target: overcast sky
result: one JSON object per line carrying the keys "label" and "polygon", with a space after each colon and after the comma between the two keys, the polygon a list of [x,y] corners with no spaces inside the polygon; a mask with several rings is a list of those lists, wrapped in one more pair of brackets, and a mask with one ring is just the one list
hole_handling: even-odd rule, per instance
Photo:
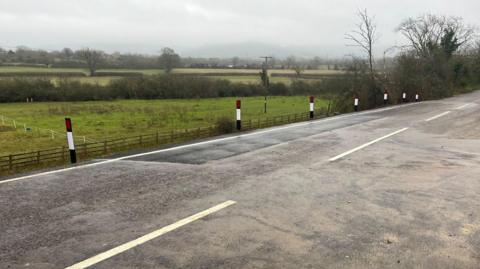
{"label": "overcast sky", "polygon": [[0,0],[0,46],[9,48],[22,44],[33,48],[56,49],[67,47],[77,48],[85,46],[97,47],[109,51],[115,50],[148,53],[154,53],[164,46],[169,46],[185,52],[211,45],[243,43],[259,43],[285,47],[300,47],[339,48],[346,53],[352,48],[345,47],[345,33],[352,29],[356,21],[355,13],[358,8],[367,8],[375,17],[381,37],[379,41],[379,50],[402,42],[400,35],[394,32],[395,27],[405,18],[427,13],[461,16],[470,24],[480,25],[480,0],[403,0],[399,1],[377,0],[356,1],[350,0],[174,0]]}

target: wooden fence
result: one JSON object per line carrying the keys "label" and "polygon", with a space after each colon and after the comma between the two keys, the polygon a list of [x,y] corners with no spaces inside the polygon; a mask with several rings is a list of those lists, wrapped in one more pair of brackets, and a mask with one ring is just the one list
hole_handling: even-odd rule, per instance
{"label": "wooden fence", "polygon": [[[78,159],[83,161],[103,156],[107,156],[129,150],[173,144],[225,134],[217,126],[210,126],[193,129],[180,130],[169,132],[158,132],[133,136],[115,138],[97,142],[77,144],[76,149]],[[5,174],[45,167],[65,164],[69,164],[69,151],[67,146],[23,153],[0,156],[0,174]],[[304,113],[290,114],[267,118],[242,120],[242,131],[264,128],[279,125],[309,120],[309,112]],[[319,118],[328,116],[328,112],[322,109],[315,111],[315,118]],[[232,131],[235,127],[232,125]]]}

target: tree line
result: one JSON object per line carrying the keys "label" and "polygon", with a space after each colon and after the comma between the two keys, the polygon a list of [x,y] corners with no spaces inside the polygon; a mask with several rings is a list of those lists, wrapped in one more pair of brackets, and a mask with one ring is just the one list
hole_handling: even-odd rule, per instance
{"label": "tree line", "polygon": [[343,90],[339,90],[336,104],[338,109],[345,111],[351,110],[351,101],[354,96],[360,98],[360,103],[363,108],[372,108],[383,104],[383,95],[386,90],[390,96],[390,102],[397,103],[404,92],[411,97],[418,93],[423,100],[442,98],[451,96],[458,92],[467,91],[472,89],[480,84],[480,42],[475,40],[477,27],[466,24],[462,18],[429,14],[407,19],[400,23],[396,30],[407,39],[408,43],[404,46],[389,48],[398,52],[390,68],[379,68],[375,61],[374,54],[379,36],[377,32],[375,19],[365,10],[359,10],[358,15],[359,22],[354,30],[346,34],[349,46],[359,47],[364,56],[359,58],[353,57],[348,69],[348,73],[345,77]]}
{"label": "tree line", "polygon": [[[223,58],[213,58],[181,57],[174,49],[166,47],[161,49],[158,55],[133,54],[129,53],[124,54],[119,52],[109,53],[92,48],[85,48],[77,50],[73,50],[69,48],[65,48],[59,51],[49,51],[38,49],[31,49],[24,46],[20,46],[15,49],[6,50],[0,47],[0,65],[5,65],[35,67],[76,68],[86,68],[90,70],[91,75],[95,75],[95,70],[100,69],[163,69],[168,72],[175,68],[229,68],[260,69],[262,66],[262,61],[258,58],[243,58],[239,57]],[[325,68],[335,70],[340,70],[344,66],[346,61],[343,59],[324,59],[320,57],[306,58],[301,58],[291,55],[284,59],[273,57],[270,61],[268,67],[274,69],[290,69],[299,70]]]}

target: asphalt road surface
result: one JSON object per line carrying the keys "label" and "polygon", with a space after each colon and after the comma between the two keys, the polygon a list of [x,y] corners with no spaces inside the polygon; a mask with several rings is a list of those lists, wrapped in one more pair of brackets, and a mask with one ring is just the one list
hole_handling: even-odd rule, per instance
{"label": "asphalt road surface", "polygon": [[184,145],[176,148],[114,158],[75,168],[0,181],[0,268],[295,268],[480,268],[480,91],[444,100],[403,105],[309,122],[289,125]]}

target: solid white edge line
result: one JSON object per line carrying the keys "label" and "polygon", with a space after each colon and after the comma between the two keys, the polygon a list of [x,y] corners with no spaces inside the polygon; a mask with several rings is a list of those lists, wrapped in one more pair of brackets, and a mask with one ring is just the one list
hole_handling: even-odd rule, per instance
{"label": "solid white edge line", "polygon": [[333,162],[342,158],[355,152],[367,147],[380,141],[410,129],[407,127],[394,132],[379,138],[367,143],[348,151],[329,159],[330,162]]}
{"label": "solid white edge line", "polygon": [[444,116],[449,114],[450,112],[451,114],[451,111],[447,111],[445,112],[440,114],[432,117],[425,120],[427,122],[429,122]]}
{"label": "solid white edge line", "polygon": [[415,105],[423,103],[412,103],[380,109],[353,113],[345,115],[338,116],[300,123],[291,124],[283,127],[277,127],[271,128],[261,131],[256,131],[252,133],[244,134],[200,142],[164,149],[131,155],[83,165],[79,165],[72,167],[39,173],[15,178],[10,179],[0,180],[0,185],[26,179],[53,174],[91,167],[123,160],[133,158],[149,155],[197,146],[202,145],[244,137],[252,136],[276,131],[313,124],[323,123],[329,121],[341,119],[360,115],[371,114]]}
{"label": "solid white edge line", "polygon": [[126,243],[92,257],[68,267],[65,269],[81,269],[86,268],[103,261],[128,250],[143,244],[165,234],[188,224],[212,214],[237,203],[234,201],[229,200],[225,202],[215,206],[196,214],[178,221],[174,223],[157,230]]}

